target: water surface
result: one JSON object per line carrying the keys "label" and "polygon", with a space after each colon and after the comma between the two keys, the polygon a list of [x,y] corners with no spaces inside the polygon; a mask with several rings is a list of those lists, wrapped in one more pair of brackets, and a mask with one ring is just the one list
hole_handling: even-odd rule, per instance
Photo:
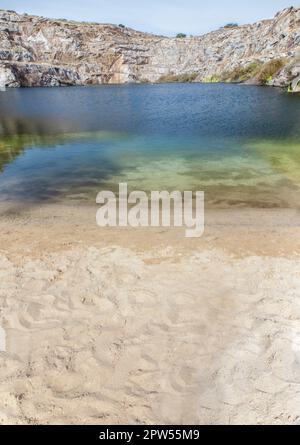
{"label": "water surface", "polygon": [[300,207],[300,97],[287,94],[277,89],[238,85],[167,84],[163,85],[135,85],[57,88],[16,89],[0,93],[0,200],[41,202],[48,201],[94,201],[98,191],[105,189],[116,189],[119,182],[127,182],[131,189],[148,190],[205,190],[206,204],[213,207]]}

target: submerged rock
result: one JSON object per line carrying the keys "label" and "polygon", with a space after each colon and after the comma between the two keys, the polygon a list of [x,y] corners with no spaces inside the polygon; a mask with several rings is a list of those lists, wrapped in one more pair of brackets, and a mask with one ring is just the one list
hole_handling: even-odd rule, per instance
{"label": "submerged rock", "polygon": [[[53,20],[7,11],[0,11],[0,87],[77,85],[136,82],[156,82],[162,79],[187,79],[195,81],[207,81],[207,79],[221,79],[224,72],[231,72],[238,69],[242,70],[252,63],[265,63],[273,59],[283,58],[293,61],[300,48],[300,8],[291,8],[283,10],[271,20],[264,20],[254,24],[239,27],[223,28],[200,37],[170,38],[138,32],[128,28],[113,25],[73,22],[75,21]],[[273,85],[291,85],[291,74],[283,71],[272,80]]]}

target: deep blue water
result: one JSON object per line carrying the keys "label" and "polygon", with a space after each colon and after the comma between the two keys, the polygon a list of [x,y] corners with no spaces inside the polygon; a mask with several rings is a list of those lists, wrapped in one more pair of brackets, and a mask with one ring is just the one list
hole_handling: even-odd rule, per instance
{"label": "deep blue water", "polygon": [[130,188],[142,190],[205,190],[208,205],[219,207],[229,206],[298,207],[300,179],[300,98],[275,89],[250,86],[213,84],[166,84],[162,85],[132,85],[88,87],[18,89],[0,92],[0,200],[25,200],[32,201],[57,200],[72,201],[76,199],[94,202],[97,192],[104,188],[115,189],[119,182],[128,182]]}

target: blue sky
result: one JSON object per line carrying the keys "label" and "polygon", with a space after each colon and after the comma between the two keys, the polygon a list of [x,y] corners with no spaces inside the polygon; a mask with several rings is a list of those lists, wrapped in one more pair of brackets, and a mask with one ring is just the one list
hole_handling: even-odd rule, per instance
{"label": "blue sky", "polygon": [[64,18],[108,23],[123,24],[142,31],[171,35],[181,32],[198,35],[217,28],[229,22],[237,22],[241,24],[249,23],[266,18],[271,18],[275,13],[284,8],[292,5],[299,6],[299,0],[253,0],[246,2],[234,0],[215,0],[211,1],[203,0],[112,0],[53,0],[49,1],[35,0],[0,0],[0,9],[12,9],[18,12],[24,12],[56,18]]}

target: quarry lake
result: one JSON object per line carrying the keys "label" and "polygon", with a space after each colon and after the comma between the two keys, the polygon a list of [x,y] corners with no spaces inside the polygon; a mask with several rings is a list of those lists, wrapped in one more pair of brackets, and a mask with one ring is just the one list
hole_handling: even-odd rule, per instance
{"label": "quarry lake", "polygon": [[0,201],[47,201],[94,202],[97,192],[104,189],[115,190],[120,182],[127,182],[130,189],[147,190],[205,190],[207,206],[219,208],[238,207],[255,207],[266,208],[283,207],[298,208],[300,203],[300,97],[273,88],[223,84],[172,84],[55,88],[11,89],[0,93]]}

